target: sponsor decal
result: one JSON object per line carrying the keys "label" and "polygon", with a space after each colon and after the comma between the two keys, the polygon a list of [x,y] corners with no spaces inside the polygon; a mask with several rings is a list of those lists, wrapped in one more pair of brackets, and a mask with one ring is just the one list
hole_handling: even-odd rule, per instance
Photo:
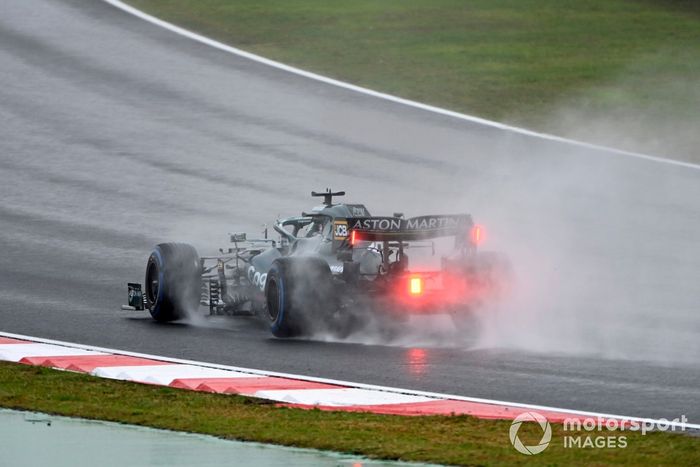
{"label": "sponsor decal", "polygon": [[401,230],[401,220],[393,218],[382,218],[377,217],[373,218],[356,218],[352,226],[353,229],[370,230],[395,231]]}
{"label": "sponsor decal", "polygon": [[406,230],[427,230],[440,229],[455,228],[459,226],[458,218],[444,216],[438,217],[430,217],[426,216],[424,217],[412,218],[406,220]]}
{"label": "sponsor decal", "polygon": [[248,278],[252,285],[259,288],[263,292],[265,287],[267,277],[267,273],[261,273],[255,270],[254,266],[250,266],[248,270]]}
{"label": "sponsor decal", "polygon": [[335,220],[334,223],[334,240],[343,240],[348,237],[348,224],[346,220]]}
{"label": "sponsor decal", "polygon": [[362,205],[347,205],[349,208],[353,216],[358,217],[365,217],[369,216],[369,214],[365,207]]}
{"label": "sponsor decal", "polygon": [[464,216],[422,216],[408,219],[402,219],[390,217],[377,217],[353,218],[349,220],[352,229],[371,231],[422,231],[439,230],[456,229],[464,225],[467,221],[468,217]]}

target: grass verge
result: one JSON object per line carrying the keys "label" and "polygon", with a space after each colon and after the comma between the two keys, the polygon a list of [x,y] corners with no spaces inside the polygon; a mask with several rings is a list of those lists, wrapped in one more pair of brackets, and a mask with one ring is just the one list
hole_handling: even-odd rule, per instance
{"label": "grass verge", "polygon": [[[119,422],[212,435],[225,438],[346,452],[384,459],[397,459],[448,464],[516,464],[536,460],[550,465],[578,463],[591,465],[602,464],[671,464],[700,465],[700,439],[686,435],[663,433],[625,433],[628,447],[624,449],[563,449],[563,432],[561,426],[554,426],[552,442],[545,452],[535,457],[524,456],[513,449],[509,440],[510,422],[482,420],[466,416],[406,417],[284,408],[254,398],[204,393],[97,378],[82,374],[3,362],[0,366],[0,407]],[[540,427],[528,426],[519,433],[525,445],[536,444],[541,436]]]}
{"label": "grass verge", "polygon": [[652,107],[683,117],[694,114],[700,102],[700,93],[692,92],[700,79],[700,4],[691,0],[508,0],[496,2],[489,0],[356,0],[348,3],[313,0],[127,0],[131,4],[168,21],[268,57],[358,84],[412,99],[499,120],[516,120],[534,125],[545,126],[544,118],[563,101],[579,95],[579,103],[603,111],[623,107]]}

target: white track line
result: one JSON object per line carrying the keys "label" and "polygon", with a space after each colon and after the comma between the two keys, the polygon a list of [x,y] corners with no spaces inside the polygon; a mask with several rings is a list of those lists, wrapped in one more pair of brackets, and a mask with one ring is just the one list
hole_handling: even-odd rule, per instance
{"label": "white track line", "polygon": [[198,34],[152,16],[119,0],[102,0],[115,7],[134,16],[175,33],[204,44],[235,55],[307,78],[367,95],[419,109],[511,132],[543,139],[616,154],[626,156],[693,169],[700,170],[700,165],[696,164],[607,147],[529,130],[429,105],[362,87],[290,66],[222,43]]}
{"label": "white track line", "polygon": [[[643,423],[658,423],[659,419],[618,415],[545,406],[462,396],[380,386],[330,379],[251,369],[225,365],[165,357],[126,351],[72,343],[5,332],[0,332],[0,336],[62,346],[75,349],[131,356],[168,362],[233,371],[264,376],[271,376],[324,383],[348,387],[431,398],[454,400],[479,403],[524,408],[526,409],[567,413],[585,417],[596,417],[632,421]],[[700,424],[669,422],[669,426],[696,430],[700,430]]]}

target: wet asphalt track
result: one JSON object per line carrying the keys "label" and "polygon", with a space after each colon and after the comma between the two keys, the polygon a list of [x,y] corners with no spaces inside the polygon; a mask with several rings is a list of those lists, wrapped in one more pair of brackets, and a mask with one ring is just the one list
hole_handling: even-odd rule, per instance
{"label": "wet asphalt track", "polygon": [[[136,19],[96,0],[7,0],[0,10],[0,330],[175,357],[384,385],[628,415],[673,418],[685,413],[693,423],[700,422],[700,308],[700,171],[617,156],[514,135],[367,97],[278,71],[201,45]],[[214,322],[208,327],[156,324],[144,316],[117,311],[125,299],[125,281],[140,280],[150,247],[161,240],[193,240],[201,249],[237,227],[254,231],[279,214],[295,214],[311,205],[307,192],[328,186],[348,191],[378,214],[402,209],[408,214],[478,208],[502,230],[507,228],[530,258],[555,243],[562,257],[577,257],[586,275],[561,275],[552,290],[608,290],[566,303],[582,320],[572,324],[598,336],[607,316],[640,339],[641,359],[604,354],[607,358],[491,349],[430,348],[275,340],[254,319]],[[645,364],[649,349],[671,357]]]}

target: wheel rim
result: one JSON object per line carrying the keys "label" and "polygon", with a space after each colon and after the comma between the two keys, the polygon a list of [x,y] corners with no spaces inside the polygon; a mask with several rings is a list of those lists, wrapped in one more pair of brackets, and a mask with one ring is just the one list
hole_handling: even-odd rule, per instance
{"label": "wheel rim", "polygon": [[147,298],[150,304],[155,304],[157,300],[159,293],[160,284],[159,283],[159,274],[157,266],[154,262],[151,262],[148,267],[147,274],[147,281],[146,288]]}
{"label": "wheel rim", "polygon": [[279,291],[278,286],[275,280],[269,280],[267,287],[267,303],[268,313],[271,321],[274,322],[277,320],[279,313]]}

